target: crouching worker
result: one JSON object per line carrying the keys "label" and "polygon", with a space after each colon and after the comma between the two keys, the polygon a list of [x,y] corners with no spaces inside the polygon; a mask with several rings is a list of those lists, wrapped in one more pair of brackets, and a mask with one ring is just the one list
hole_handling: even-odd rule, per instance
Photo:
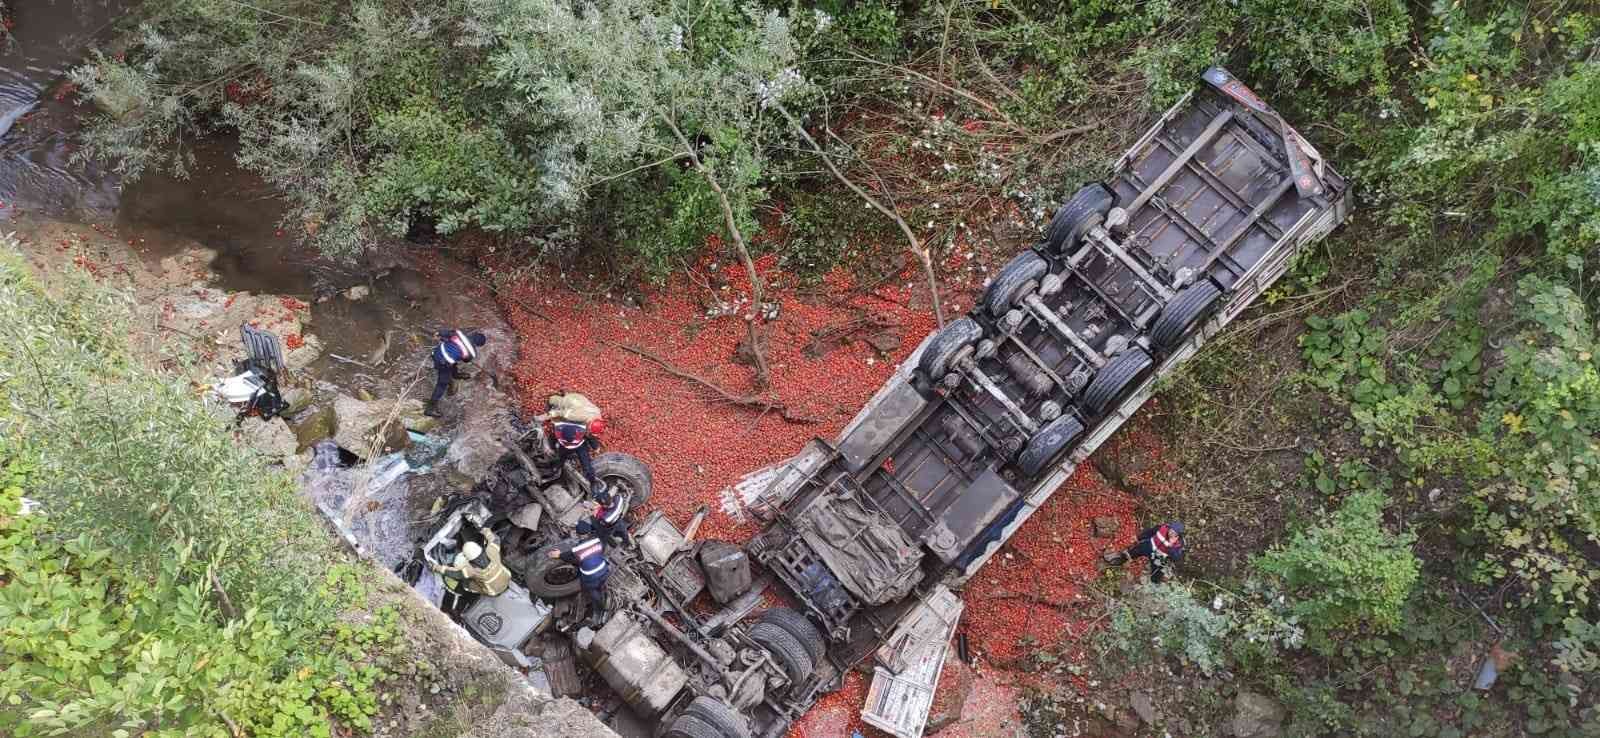
{"label": "crouching worker", "polygon": [[445,330],[436,334],[439,341],[431,353],[436,374],[436,385],[424,411],[426,416],[441,417],[437,406],[456,378],[468,379],[472,376],[467,373],[464,364],[471,364],[477,357],[479,348],[486,344],[488,338],[481,332],[466,333],[460,330]]}
{"label": "crouching worker", "polygon": [[630,547],[634,545],[629,526],[624,517],[626,499],[621,495],[612,495],[608,489],[602,488],[597,493],[598,500],[595,504],[592,523],[595,534],[608,546],[617,541]]}
{"label": "crouching worker", "polygon": [[606,558],[602,539],[595,534],[593,523],[589,520],[582,520],[577,527],[578,538],[574,541],[551,549],[548,555],[553,559],[559,559],[578,568],[580,586],[590,603],[586,625],[598,630],[608,618],[607,581],[610,575],[610,565]]}
{"label": "crouching worker", "polygon": [[485,540],[483,545],[470,541],[465,543],[449,565],[432,564],[431,568],[446,578],[464,582],[464,586],[468,591],[490,596],[497,596],[506,590],[511,580],[510,572],[501,561],[501,547],[497,536],[486,527],[479,530]]}
{"label": "crouching worker", "polygon": [[1119,565],[1138,558],[1149,558],[1151,567],[1151,582],[1162,583],[1169,573],[1169,567],[1175,567],[1184,555],[1183,523],[1175,521],[1150,528],[1141,533],[1137,541],[1124,551],[1103,554],[1103,560],[1110,565]]}

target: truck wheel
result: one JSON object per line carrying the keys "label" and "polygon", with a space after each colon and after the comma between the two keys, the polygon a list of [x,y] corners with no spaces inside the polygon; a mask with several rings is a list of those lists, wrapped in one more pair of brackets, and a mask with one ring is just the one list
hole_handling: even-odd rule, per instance
{"label": "truck wheel", "polygon": [[1164,352],[1172,349],[1191,331],[1193,327],[1207,317],[1221,297],[1221,291],[1208,279],[1202,279],[1179,292],[1164,309],[1150,330],[1151,342],[1156,349]]}
{"label": "truck wheel", "polygon": [[594,458],[595,475],[601,480],[614,492],[623,491],[627,494],[629,510],[646,502],[652,494],[652,476],[649,468],[643,461],[632,455],[620,452],[605,452]]}
{"label": "truck wheel", "polygon": [[1029,288],[1030,284],[1036,286],[1038,281],[1048,270],[1048,264],[1035,251],[1029,250],[1021,253],[999,271],[986,289],[980,302],[990,314],[996,318],[1003,316],[1024,294]]}
{"label": "truck wheel", "polygon": [[1153,363],[1152,358],[1142,349],[1133,346],[1101,368],[1084,391],[1081,402],[1091,416],[1098,416],[1104,412],[1111,403],[1122,395]]}
{"label": "truck wheel", "polygon": [[931,383],[937,383],[950,370],[949,363],[958,353],[976,343],[982,335],[982,329],[971,317],[963,316],[948,324],[936,335],[924,350],[919,361],[918,367]]}
{"label": "truck wheel", "polygon": [[699,696],[694,699],[685,711],[685,715],[697,718],[714,729],[727,738],[746,738],[750,735],[747,720],[726,703],[710,696]]}
{"label": "truck wheel", "polygon": [[694,715],[685,713],[676,717],[662,738],[725,738],[726,734]]}
{"label": "truck wheel", "polygon": [[758,618],[758,622],[771,624],[784,630],[803,646],[814,665],[821,663],[826,653],[826,643],[821,633],[805,615],[793,609],[784,607],[774,607],[763,612]]}
{"label": "truck wheel", "polygon": [[757,622],[749,631],[750,638],[774,656],[775,660],[785,671],[793,684],[798,684],[811,675],[815,669],[815,665],[805,648],[797,638],[784,629],[771,622]]}
{"label": "truck wheel", "polygon": [[524,584],[530,594],[541,599],[550,600],[560,599],[578,593],[581,587],[576,566],[557,559],[548,558],[549,547],[541,547],[528,562],[524,574]]}
{"label": "truck wheel", "polygon": [[1075,193],[1073,197],[1056,211],[1046,232],[1046,244],[1051,253],[1062,254],[1076,247],[1087,232],[1102,221],[1115,203],[1115,196],[1101,184],[1097,182],[1085,186]]}
{"label": "truck wheel", "polygon": [[1033,478],[1064,450],[1070,446],[1084,430],[1082,423],[1072,414],[1060,416],[1040,430],[1028,443],[1017,457],[1017,467],[1025,477]]}

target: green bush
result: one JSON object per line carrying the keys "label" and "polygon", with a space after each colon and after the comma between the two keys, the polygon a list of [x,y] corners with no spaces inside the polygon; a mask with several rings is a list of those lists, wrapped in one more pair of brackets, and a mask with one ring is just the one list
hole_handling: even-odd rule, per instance
{"label": "green bush", "polygon": [[[154,373],[128,347],[129,316],[125,299],[85,280],[51,298],[25,270],[10,239],[0,239],[0,309],[6,316],[0,348],[0,735],[329,736],[335,724],[367,732],[377,711],[376,686],[399,656],[393,611],[364,614],[368,599],[325,531],[285,474],[264,469],[262,461],[231,439],[223,414],[205,406],[183,379]],[[19,515],[23,495],[43,503],[42,511]]]}
{"label": "green bush", "polygon": [[1205,674],[1212,675],[1227,665],[1228,639],[1236,629],[1227,614],[1212,610],[1198,600],[1193,586],[1182,582],[1165,582],[1157,585],[1144,580],[1132,594],[1113,604],[1106,643],[1129,658],[1143,660],[1151,649],[1176,655]]}
{"label": "green bush", "polygon": [[1311,645],[1324,649],[1356,629],[1380,633],[1391,632],[1400,625],[1402,609],[1418,578],[1420,563],[1410,548],[1416,537],[1408,533],[1390,534],[1383,527],[1384,495],[1375,491],[1362,491],[1347,497],[1328,522],[1315,525],[1259,556],[1253,562],[1254,569],[1278,581],[1293,602],[1291,609],[1306,627]]}

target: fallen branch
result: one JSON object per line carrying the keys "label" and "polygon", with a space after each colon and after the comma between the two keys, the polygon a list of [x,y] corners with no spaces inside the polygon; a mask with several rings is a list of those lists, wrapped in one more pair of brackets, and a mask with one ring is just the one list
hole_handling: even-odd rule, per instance
{"label": "fallen branch", "polygon": [[819,356],[823,351],[823,345],[830,343],[842,344],[857,333],[869,330],[879,331],[889,328],[897,327],[899,324],[874,314],[866,314],[811,331],[812,340],[802,349],[802,353],[809,356]]}
{"label": "fallen branch", "polygon": [[776,411],[787,422],[799,424],[813,424],[821,421],[816,418],[794,415],[784,404],[753,395],[743,395],[735,394],[707,379],[679,368],[662,358],[637,346],[622,344],[616,345],[623,350],[641,357],[656,365],[664,371],[673,376],[696,385],[714,394],[723,401],[733,405],[755,409],[765,412]]}

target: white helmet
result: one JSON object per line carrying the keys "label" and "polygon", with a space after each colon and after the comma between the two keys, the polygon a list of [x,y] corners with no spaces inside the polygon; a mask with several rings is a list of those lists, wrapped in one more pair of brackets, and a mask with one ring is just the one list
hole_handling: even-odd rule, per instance
{"label": "white helmet", "polygon": [[480,544],[469,541],[463,545],[462,553],[469,561],[476,559],[482,554],[483,550]]}

